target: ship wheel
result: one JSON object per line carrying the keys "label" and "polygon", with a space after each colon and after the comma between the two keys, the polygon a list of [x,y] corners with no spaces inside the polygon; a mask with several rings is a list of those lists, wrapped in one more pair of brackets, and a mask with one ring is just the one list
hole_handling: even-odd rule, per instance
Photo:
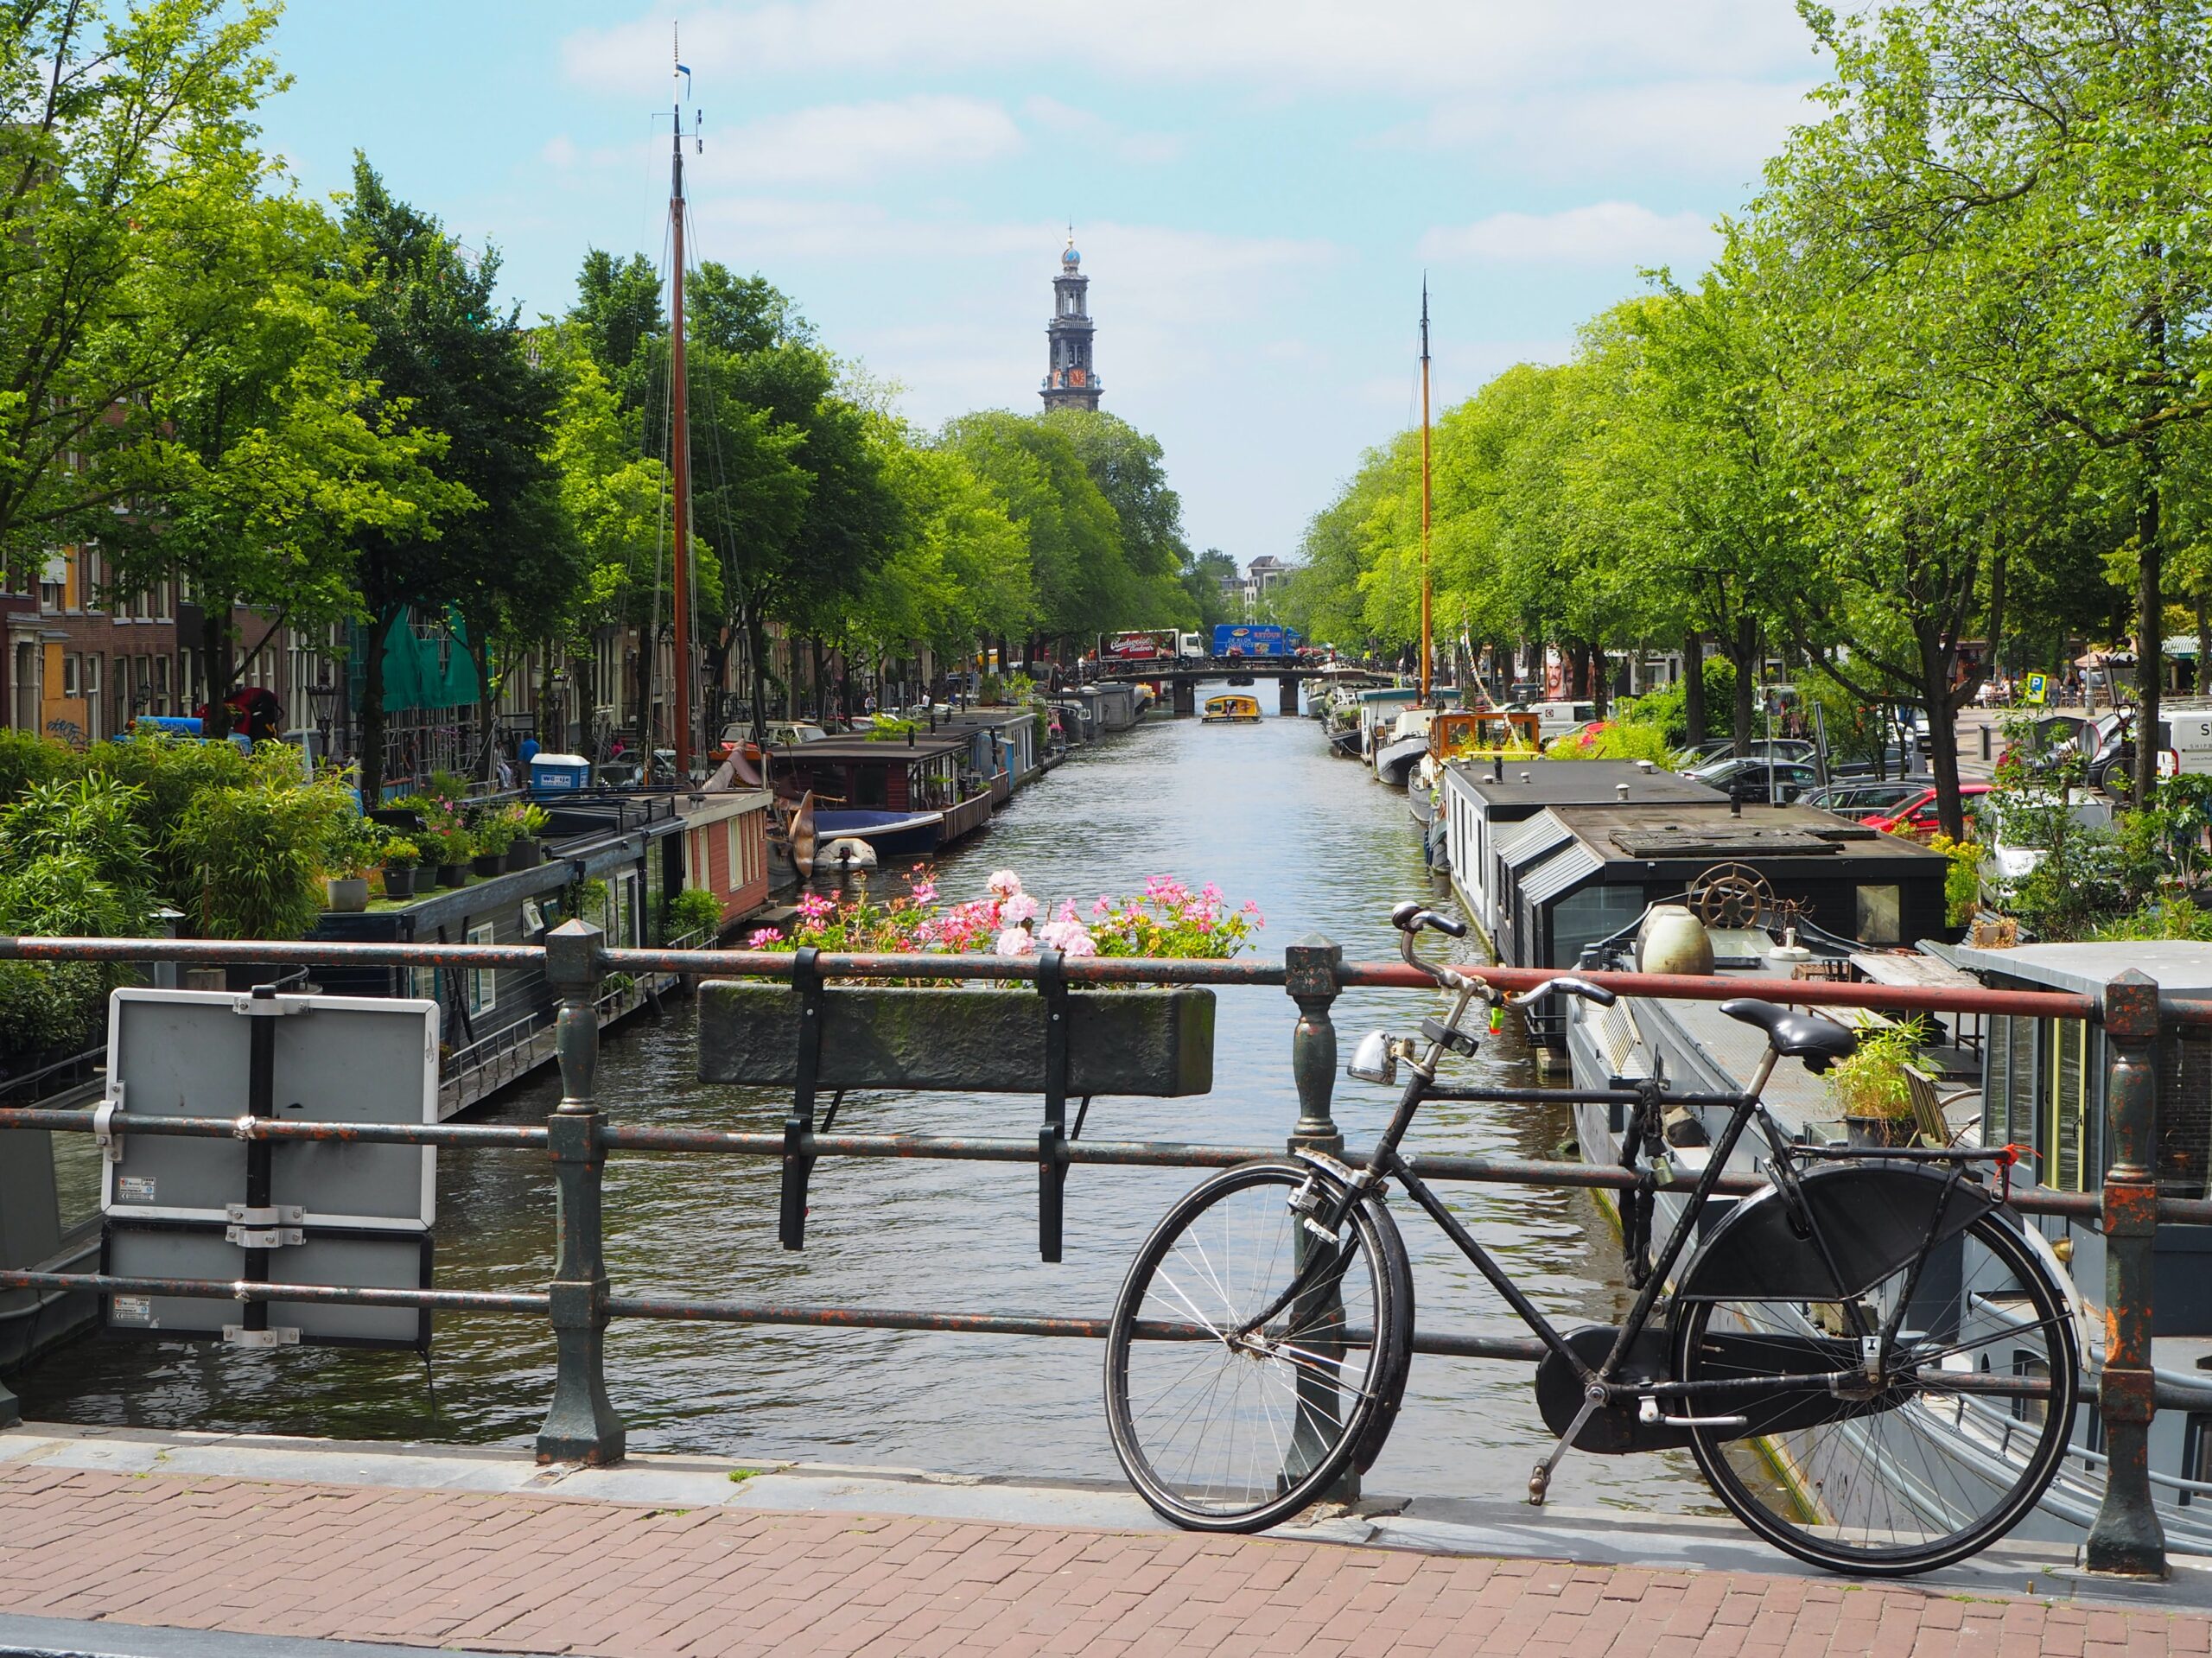
{"label": "ship wheel", "polygon": [[1692,885],[1689,905],[1699,920],[1708,927],[1738,928],[1757,924],[1761,914],[1775,906],[1773,888],[1758,871],[1738,863],[1724,863],[1707,869]]}

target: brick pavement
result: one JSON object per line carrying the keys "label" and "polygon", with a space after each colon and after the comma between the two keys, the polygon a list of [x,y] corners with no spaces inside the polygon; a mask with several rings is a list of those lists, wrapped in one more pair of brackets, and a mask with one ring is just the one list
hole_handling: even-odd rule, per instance
{"label": "brick pavement", "polygon": [[2212,1652],[2212,1620],[2202,1614],[2092,1608],[2046,1601],[1969,1599],[1904,1586],[1442,1556],[1294,1540],[1131,1533],[852,1515],[668,1508],[520,1495],[412,1490],[32,1467],[0,1469],[0,1611],[250,1633],[632,1658],[673,1655],[1002,1654],[1287,1655],[1522,1654],[1581,1658],[1812,1658],[1820,1654],[1919,1658],[2144,1658]]}

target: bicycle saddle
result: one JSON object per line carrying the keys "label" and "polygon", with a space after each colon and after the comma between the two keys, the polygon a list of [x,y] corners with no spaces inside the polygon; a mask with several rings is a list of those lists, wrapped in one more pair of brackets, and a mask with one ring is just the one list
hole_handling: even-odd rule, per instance
{"label": "bicycle saddle", "polygon": [[1833,1061],[1850,1056],[1857,1048],[1856,1033],[1831,1020],[1756,999],[1736,998],[1719,1004],[1722,1013],[1764,1030],[1777,1054],[1802,1058],[1815,1073],[1824,1071]]}

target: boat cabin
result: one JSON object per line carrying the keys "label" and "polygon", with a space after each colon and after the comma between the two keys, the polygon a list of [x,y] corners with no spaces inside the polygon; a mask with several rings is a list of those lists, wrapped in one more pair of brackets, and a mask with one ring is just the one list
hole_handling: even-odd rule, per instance
{"label": "boat cabin", "polygon": [[[767,826],[773,795],[762,789],[671,796],[683,823],[683,886],[709,892],[719,905],[724,931],[766,904],[769,889]],[[698,941],[710,946],[713,939]]]}
{"label": "boat cabin", "polygon": [[970,733],[971,749],[969,762],[973,770],[989,782],[995,804],[1004,806],[1013,792],[1033,778],[1039,759],[1035,711],[1026,708],[1006,707],[965,709],[938,719],[938,730]]}
{"label": "boat cabin", "polygon": [[1258,722],[1262,717],[1261,707],[1255,697],[1241,694],[1231,694],[1210,697],[1203,705],[1202,720],[1206,722],[1223,723]]}
{"label": "boat cabin", "polygon": [[920,810],[949,809],[963,797],[961,774],[974,744],[972,733],[941,731],[938,733],[915,732],[900,740],[880,741],[843,735],[768,751],[768,777],[775,791],[790,797],[811,791],[818,806],[836,805],[857,810]]}
{"label": "boat cabin", "polygon": [[1727,808],[1728,798],[1719,791],[1641,761],[1525,759],[1515,762],[1497,755],[1481,762],[1464,760],[1444,768],[1439,793],[1455,893],[1466,913],[1494,943],[1500,928],[1499,899],[1505,871],[1502,854],[1529,819],[1550,807],[1606,804],[1664,806],[1688,811]]}
{"label": "boat cabin", "polygon": [[1525,753],[1531,758],[1542,746],[1539,716],[1527,711],[1445,709],[1437,714],[1428,727],[1429,756],[1441,764],[1478,754]]}
{"label": "boat cabin", "polygon": [[1796,805],[1745,809],[1739,816],[1694,803],[1669,804],[1554,805],[1534,814],[1499,846],[1493,945],[1505,965],[1562,969],[1577,965],[1584,948],[1634,927],[1651,905],[1676,901],[1720,864],[1738,866],[1822,931],[1866,945],[1895,944],[1941,933],[1947,922],[1947,858],[1912,842],[1878,833],[1833,814]]}

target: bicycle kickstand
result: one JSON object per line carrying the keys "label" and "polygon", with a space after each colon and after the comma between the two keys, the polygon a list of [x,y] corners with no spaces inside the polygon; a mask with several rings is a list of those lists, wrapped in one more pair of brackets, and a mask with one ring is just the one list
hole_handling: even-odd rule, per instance
{"label": "bicycle kickstand", "polygon": [[1535,1466],[1529,1479],[1529,1502],[1533,1507],[1544,1505],[1553,1474],[1590,1419],[1605,1403],[1606,1393],[1602,1384],[1593,1382],[1586,1389],[1584,1403],[1548,1458]]}

